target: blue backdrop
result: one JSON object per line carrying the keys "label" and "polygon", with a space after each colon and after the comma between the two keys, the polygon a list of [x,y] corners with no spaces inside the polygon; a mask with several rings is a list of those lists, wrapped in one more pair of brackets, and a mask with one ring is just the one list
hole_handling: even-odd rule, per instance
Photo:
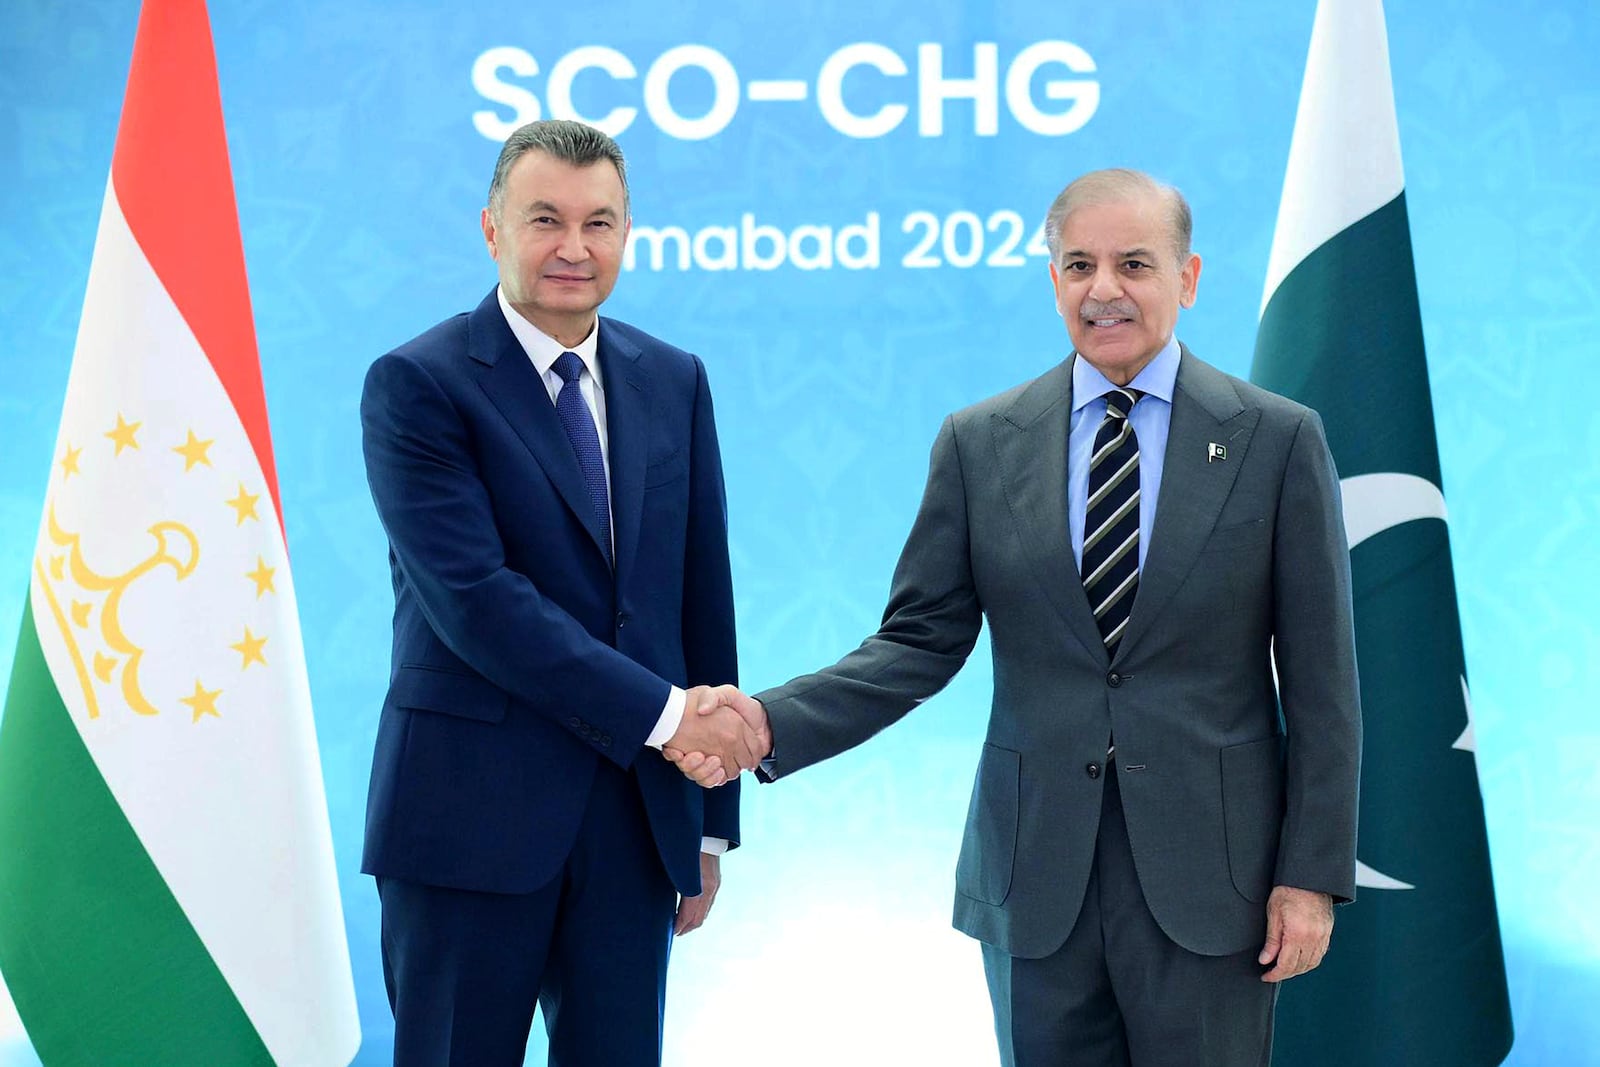
{"label": "blue backdrop", "polygon": [[[1246,375],[1310,27],[1313,0],[1081,5],[1034,0],[779,4],[613,2],[456,10],[443,4],[231,0],[212,7],[219,71],[364,1031],[360,1064],[386,1063],[391,1029],[378,965],[376,892],[357,870],[368,761],[387,668],[388,587],[383,542],[361,472],[356,401],[371,358],[479,299],[494,280],[476,223],[500,135],[516,121],[563,107],[613,123],[630,158],[636,226],[652,228],[607,309],[704,356],[711,375],[726,459],[744,681],[762,687],[831,661],[874,628],[942,415],[1042,371],[1069,349],[1033,239],[1046,205],[1065,180],[1093,166],[1134,165],[1176,182],[1191,197],[1205,273],[1179,334],[1212,363]],[[1600,731],[1594,712],[1600,660],[1594,532],[1600,516],[1600,424],[1593,398],[1600,313],[1592,259],[1600,234],[1600,15],[1591,0],[1465,0],[1449,5],[1395,4],[1389,14],[1392,63],[1486,804],[1518,1036],[1510,1064],[1600,1063]],[[779,787],[749,791],[746,847],[725,861],[725,887],[709,926],[679,943],[668,1007],[668,1064],[757,1051],[767,1064],[994,1063],[977,947],[947,928],[954,857],[988,702],[988,661],[981,651],[951,688],[875,743]],[[0,577],[0,629],[15,633],[137,21],[135,3],[7,0],[0,26]],[[0,1065],[33,1063],[7,1007],[0,1008]],[[11,637],[0,640],[0,678],[9,672]]]}

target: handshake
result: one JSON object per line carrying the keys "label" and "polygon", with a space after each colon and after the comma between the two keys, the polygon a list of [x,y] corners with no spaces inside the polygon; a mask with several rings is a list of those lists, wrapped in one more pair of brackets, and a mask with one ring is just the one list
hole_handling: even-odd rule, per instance
{"label": "handshake", "polygon": [[687,691],[687,701],[679,728],[663,746],[662,753],[688,777],[702,787],[714,787],[736,778],[742,771],[755,769],[773,748],[772,737],[766,713],[761,703],[730,685],[716,687],[698,686]]}

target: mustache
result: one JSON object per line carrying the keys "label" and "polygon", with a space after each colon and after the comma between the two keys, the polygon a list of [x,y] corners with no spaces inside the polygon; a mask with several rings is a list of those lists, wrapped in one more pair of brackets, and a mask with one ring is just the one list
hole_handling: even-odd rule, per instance
{"label": "mustache", "polygon": [[1085,319],[1122,318],[1132,319],[1137,317],[1137,308],[1130,303],[1113,301],[1104,303],[1086,299],[1080,307],[1080,318]]}

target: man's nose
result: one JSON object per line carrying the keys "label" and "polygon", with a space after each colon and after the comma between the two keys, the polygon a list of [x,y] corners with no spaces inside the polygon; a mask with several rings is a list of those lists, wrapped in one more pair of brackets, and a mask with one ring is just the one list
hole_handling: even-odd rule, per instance
{"label": "man's nose", "polygon": [[1123,290],[1120,284],[1120,280],[1112,269],[1097,269],[1092,279],[1088,295],[1097,301],[1105,302],[1119,298],[1123,295]]}
{"label": "man's nose", "polygon": [[577,263],[585,261],[588,257],[586,246],[584,240],[584,232],[581,225],[566,227],[562,232],[560,241],[556,250],[558,255],[564,260],[570,263]]}

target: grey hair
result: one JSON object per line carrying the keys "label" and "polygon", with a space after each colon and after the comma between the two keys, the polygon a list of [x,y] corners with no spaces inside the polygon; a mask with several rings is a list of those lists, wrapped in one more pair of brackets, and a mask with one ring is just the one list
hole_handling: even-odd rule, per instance
{"label": "grey hair", "polygon": [[620,148],[610,136],[591,126],[573,120],[549,119],[530,122],[516,129],[506,140],[497,159],[488,193],[488,206],[492,216],[499,220],[504,204],[506,180],[514,164],[524,155],[532,151],[542,152],[559,161],[578,167],[587,167],[607,160],[614,166],[623,188],[625,218],[631,214],[624,156]]}
{"label": "grey hair", "polygon": [[1052,261],[1061,267],[1060,232],[1068,216],[1078,208],[1151,196],[1161,199],[1166,203],[1170,231],[1179,267],[1187,262],[1191,254],[1192,216],[1189,206],[1179,190],[1140,171],[1120,167],[1089,172],[1069,183],[1052,202],[1045,219],[1045,234]]}

